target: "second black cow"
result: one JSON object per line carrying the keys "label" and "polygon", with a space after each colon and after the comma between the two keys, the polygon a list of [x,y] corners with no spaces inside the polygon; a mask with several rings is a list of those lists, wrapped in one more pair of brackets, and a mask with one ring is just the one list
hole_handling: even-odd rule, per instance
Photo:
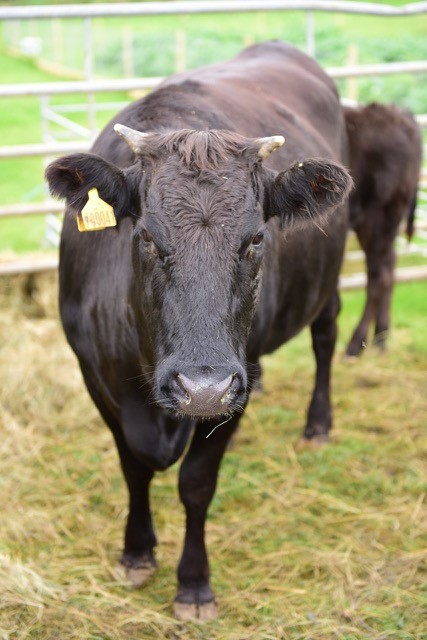
{"label": "second black cow", "polygon": [[[314,61],[287,44],[273,42],[252,46],[227,63],[186,73],[167,80],[154,92],[123,110],[101,133],[90,154],[76,154],[54,161],[46,171],[52,193],[67,200],[60,261],[60,310],[66,335],[78,358],[88,391],[114,436],[131,498],[122,561],[133,584],[141,584],[155,569],[154,549],[156,542],[149,505],[149,485],[154,472],[174,464],[192,438],[179,473],[179,492],[186,511],[185,543],[179,566],[175,611],[178,616],[208,618],[217,614],[204,538],[207,509],[215,491],[221,458],[245,408],[259,356],[269,353],[310,324],[317,366],[315,384],[303,437],[325,439],[331,426],[330,370],[336,337],[336,318],[339,308],[337,282],[348,224],[346,199],[352,181],[342,165],[346,144],[344,119],[334,84]],[[112,212],[99,198],[113,207],[118,227],[81,235],[77,229],[76,217],[81,228],[113,224]],[[82,212],[90,196],[92,209],[85,221]]]}
{"label": "second black cow", "polygon": [[374,103],[365,106],[344,108],[349,142],[349,155],[350,169],[355,185],[350,197],[350,223],[366,256],[367,276],[367,298],[362,316],[347,347],[347,355],[358,356],[366,343],[370,323],[375,322],[374,341],[379,346],[384,348],[390,325],[390,309],[396,256],[394,244],[401,222],[406,220],[406,230],[409,240],[412,236],[422,155],[422,138],[419,126],[410,112],[397,106]]}

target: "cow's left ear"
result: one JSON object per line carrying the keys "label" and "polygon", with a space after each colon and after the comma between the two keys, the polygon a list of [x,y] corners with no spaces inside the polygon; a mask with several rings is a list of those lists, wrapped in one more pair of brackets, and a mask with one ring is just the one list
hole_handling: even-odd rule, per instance
{"label": "cow's left ear", "polygon": [[133,208],[135,189],[132,168],[124,171],[94,154],[78,153],[59,158],[50,164],[47,168],[45,174],[52,195],[66,200],[68,207],[80,212],[88,200],[88,193],[91,189],[96,188],[100,197],[114,208],[115,217],[119,220],[132,212]]}
{"label": "cow's left ear", "polygon": [[352,179],[344,167],[328,160],[308,159],[303,162],[295,163],[287,170],[280,173],[269,183],[265,195],[265,217],[279,216],[283,227],[298,225],[304,226],[312,221],[318,225],[327,219],[327,214],[346,199],[353,185]]}

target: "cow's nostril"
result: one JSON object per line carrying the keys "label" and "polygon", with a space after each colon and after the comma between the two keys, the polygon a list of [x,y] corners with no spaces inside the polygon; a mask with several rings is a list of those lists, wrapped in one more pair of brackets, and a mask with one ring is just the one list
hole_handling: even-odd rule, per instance
{"label": "cow's nostril", "polygon": [[186,405],[191,402],[191,396],[183,384],[182,384],[179,373],[169,379],[169,384],[167,388],[163,388],[162,390],[167,392],[167,394],[173,397],[180,404]]}
{"label": "cow's nostril", "polygon": [[232,374],[232,381],[223,397],[223,402],[231,402],[237,398],[240,394],[244,392],[244,387],[243,382],[241,376],[237,373]]}

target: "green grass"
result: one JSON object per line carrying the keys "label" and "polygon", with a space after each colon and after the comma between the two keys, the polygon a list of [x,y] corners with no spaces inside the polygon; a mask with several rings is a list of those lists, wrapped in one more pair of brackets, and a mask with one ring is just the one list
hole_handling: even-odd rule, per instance
{"label": "green grass", "polygon": [[358,362],[343,361],[344,346],[358,318],[363,292],[345,293],[333,379],[335,422],[332,444],[321,450],[297,450],[311,387],[313,360],[307,331],[264,361],[264,396],[251,400],[240,429],[223,462],[220,480],[206,526],[213,582],[222,617],[204,625],[174,621],[170,605],[175,593],[175,570],[180,555],[184,518],[177,494],[177,465],[155,478],[151,495],[159,544],[157,552],[160,570],[142,591],[131,590],[115,567],[120,552],[126,509],[126,493],[112,439],[85,393],[77,365],[61,334],[55,309],[56,283],[52,276],[36,279],[36,290],[31,301],[20,294],[26,279],[0,280],[0,368],[3,382],[0,388],[0,486],[4,496],[0,526],[0,637],[10,640],[50,640],[54,638],[107,640],[425,640],[425,562],[426,418],[425,372],[427,364],[426,301],[424,282],[397,286],[393,304],[393,325],[389,353],[380,355],[370,346]]}

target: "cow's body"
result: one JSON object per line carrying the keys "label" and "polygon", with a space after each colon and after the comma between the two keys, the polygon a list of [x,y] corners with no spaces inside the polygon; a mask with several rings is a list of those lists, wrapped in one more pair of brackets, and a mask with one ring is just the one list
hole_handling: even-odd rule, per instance
{"label": "cow's body", "polygon": [[[310,323],[318,369],[304,437],[326,437],[331,424],[329,375],[336,334],[336,317],[339,305],[336,287],[347,227],[345,196],[350,183],[344,171],[332,162],[343,159],[345,135],[340,105],[332,81],[307,57],[283,43],[268,43],[250,48],[228,63],[176,76],[164,82],[158,90],[123,110],[114,120],[137,131],[158,132],[141,145],[143,180],[138,190],[142,201],[127,218],[127,190],[135,171],[135,156],[125,141],[114,134],[111,122],[96,140],[92,151],[127,172],[125,181],[121,172],[81,155],[57,161],[47,172],[52,191],[68,199],[69,211],[62,236],[60,270],[60,303],[62,319],[69,343],[77,354],[88,390],[115,437],[130,493],[130,510],[122,561],[134,582],[142,582],[144,573],[153,571],[155,542],[148,502],[148,487],[154,470],[166,468],[180,456],[194,427],[194,435],[180,472],[180,494],[188,517],[184,550],[178,571],[179,585],[176,608],[183,615],[209,616],[213,603],[203,531],[207,509],[214,492],[221,457],[241,415],[259,356],[272,351]],[[89,187],[98,186],[101,197],[113,203],[120,220],[118,229],[79,235],[74,218]],[[254,138],[284,133],[287,144],[263,164],[251,149]],[[309,220],[314,201],[335,214],[322,221],[324,232]],[[280,226],[279,217],[307,217],[304,229],[285,222],[285,235]],[[281,176],[310,189],[301,197],[298,186],[291,194]],[[306,161],[306,157],[330,159],[324,172],[322,162]],[[258,232],[264,210],[268,233]],[[158,247],[166,243],[173,247],[172,257]],[[225,417],[229,415],[231,420],[206,437]],[[241,195],[241,174],[249,178]],[[153,226],[139,230],[140,218]],[[244,144],[233,132],[252,140]],[[286,204],[278,197],[285,190]],[[136,246],[136,232],[143,236]],[[263,243],[263,259],[258,255]]]}
{"label": "cow's body", "polygon": [[412,235],[422,154],[422,139],[419,127],[411,113],[394,105],[371,104],[356,108],[346,107],[344,111],[349,141],[349,155],[350,169],[355,185],[350,197],[350,224],[357,236],[366,258],[368,280],[367,285],[367,297],[363,314],[347,347],[347,355],[358,356],[366,343],[370,323],[375,322],[375,341],[380,347],[384,346],[390,324],[390,310],[395,260],[394,242],[402,221],[406,219],[408,239]]}

